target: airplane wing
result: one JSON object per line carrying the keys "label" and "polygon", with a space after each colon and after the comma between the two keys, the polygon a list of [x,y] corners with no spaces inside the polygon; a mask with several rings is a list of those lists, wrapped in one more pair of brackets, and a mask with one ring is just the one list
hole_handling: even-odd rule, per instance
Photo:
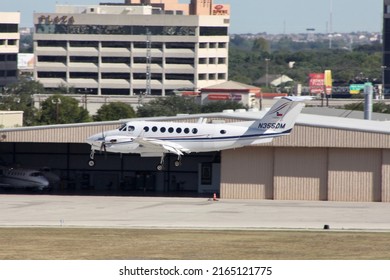
{"label": "airplane wing", "polygon": [[136,143],[138,143],[144,147],[153,150],[155,150],[155,152],[159,152],[163,153],[168,152],[175,154],[179,156],[183,155],[185,153],[190,153],[190,150],[185,148],[178,144],[173,142],[156,139],[150,138],[135,138],[132,140]]}

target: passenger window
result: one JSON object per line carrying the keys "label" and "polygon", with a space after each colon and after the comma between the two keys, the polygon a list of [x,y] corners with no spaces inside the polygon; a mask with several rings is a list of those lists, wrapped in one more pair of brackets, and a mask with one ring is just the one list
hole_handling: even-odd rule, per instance
{"label": "passenger window", "polygon": [[226,134],[226,130],[221,130],[220,133],[222,134]]}
{"label": "passenger window", "polygon": [[128,126],[128,131],[131,132],[135,130],[135,127],[133,126]]}
{"label": "passenger window", "polygon": [[182,129],[181,128],[177,128],[176,131],[177,133],[181,133],[182,131]]}
{"label": "passenger window", "polygon": [[144,129],[145,132],[148,132],[149,131],[149,127],[147,126],[145,126]]}
{"label": "passenger window", "polygon": [[171,126],[168,130],[169,133],[173,133],[174,132],[174,128],[172,127]]}
{"label": "passenger window", "polygon": [[155,132],[159,129],[155,126],[153,128],[152,126],[152,131]]}
{"label": "passenger window", "polygon": [[166,128],[165,127],[161,127],[160,130],[163,134],[164,133],[166,132]]}
{"label": "passenger window", "polygon": [[198,133],[198,129],[197,128],[193,128],[192,131],[193,134],[197,134]]}
{"label": "passenger window", "polygon": [[185,134],[188,134],[190,132],[189,128],[185,128],[184,131]]}

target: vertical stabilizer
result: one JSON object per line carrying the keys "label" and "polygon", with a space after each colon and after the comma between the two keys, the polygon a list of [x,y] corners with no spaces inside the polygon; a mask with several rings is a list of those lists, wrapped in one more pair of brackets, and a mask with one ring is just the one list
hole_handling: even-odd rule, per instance
{"label": "vertical stabilizer", "polygon": [[252,128],[263,130],[264,134],[271,133],[282,133],[286,134],[291,131],[299,114],[304,106],[304,99],[296,97],[283,97],[277,101],[264,116],[263,118],[255,122],[252,126]]}

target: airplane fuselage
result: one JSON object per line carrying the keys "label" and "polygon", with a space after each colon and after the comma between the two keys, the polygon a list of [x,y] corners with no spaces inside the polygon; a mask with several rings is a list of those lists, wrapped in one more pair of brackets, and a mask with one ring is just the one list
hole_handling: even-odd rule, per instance
{"label": "airplane fuselage", "polygon": [[87,141],[91,146],[90,160],[88,163],[91,167],[95,165],[94,160],[94,154],[97,150],[109,152],[124,153],[136,153],[142,156],[161,157],[160,164],[156,166],[158,170],[163,170],[164,154],[171,153],[177,155],[177,159],[174,163],[176,167],[181,165],[181,157],[185,154],[193,152],[207,152],[218,151],[271,142],[273,138],[290,134],[297,117],[304,106],[301,100],[291,97],[284,97],[277,101],[265,114],[252,121],[219,124],[172,122],[140,121],[128,122],[116,130],[105,131],[101,133],[90,136]]}
{"label": "airplane fuselage", "polygon": [[[155,153],[155,149],[151,149],[133,140],[139,137],[164,141],[177,144],[191,152],[207,152],[242,147],[248,145],[267,142],[273,137],[271,133],[265,134],[260,130],[249,127],[253,122],[240,123],[240,125],[224,124],[175,123],[173,122],[153,122],[137,121],[127,123],[118,129],[104,132],[104,138],[102,134],[96,134],[90,138],[96,140],[89,142],[95,150],[100,150],[103,140],[105,143],[105,148],[107,152],[128,153]],[[101,136],[99,142],[99,135]]]}
{"label": "airplane fuselage", "polygon": [[43,190],[49,187],[49,182],[42,173],[36,170],[13,168],[0,167],[0,186],[6,188],[30,188],[34,189]]}

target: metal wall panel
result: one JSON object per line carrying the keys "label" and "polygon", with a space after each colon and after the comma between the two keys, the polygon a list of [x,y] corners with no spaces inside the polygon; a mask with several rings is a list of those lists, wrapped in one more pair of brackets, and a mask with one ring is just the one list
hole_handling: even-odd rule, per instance
{"label": "metal wall panel", "polygon": [[226,150],[221,153],[222,160],[221,161],[221,198],[248,199],[273,199],[273,163],[274,153],[272,148],[266,147],[247,147],[242,149]]}
{"label": "metal wall panel", "polygon": [[315,148],[276,148],[275,150],[274,199],[283,200],[327,200],[327,149]]}
{"label": "metal wall panel", "polygon": [[382,196],[381,202],[390,202],[390,150],[385,149],[387,150],[382,150],[382,174],[381,178],[382,180],[381,184],[382,190],[381,194]]}
{"label": "metal wall panel", "polygon": [[355,201],[364,202],[381,201],[381,167],[382,155],[381,150],[377,149],[330,149],[329,152],[328,190],[329,188],[328,200],[335,201]]}
{"label": "metal wall panel", "polygon": [[300,125],[295,125],[291,135],[284,137],[279,137],[269,144],[269,146],[300,147],[329,147],[352,148],[390,148],[390,135],[385,133],[381,133],[358,131],[351,129],[350,130],[344,129],[339,129],[323,127],[319,127]]}

